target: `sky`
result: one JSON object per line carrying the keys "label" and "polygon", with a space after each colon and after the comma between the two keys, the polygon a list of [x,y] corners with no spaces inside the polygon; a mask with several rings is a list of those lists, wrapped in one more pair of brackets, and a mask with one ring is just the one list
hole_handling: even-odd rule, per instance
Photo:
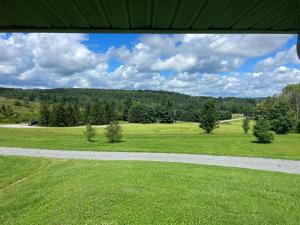
{"label": "sky", "polygon": [[196,96],[210,96],[263,97],[280,93],[281,89],[289,83],[300,83],[300,62],[296,53],[296,35],[286,34],[181,34],[93,34],[21,33],[2,33],[0,37],[0,87],[36,88],[94,88],[140,90],[158,90],[173,91]]}

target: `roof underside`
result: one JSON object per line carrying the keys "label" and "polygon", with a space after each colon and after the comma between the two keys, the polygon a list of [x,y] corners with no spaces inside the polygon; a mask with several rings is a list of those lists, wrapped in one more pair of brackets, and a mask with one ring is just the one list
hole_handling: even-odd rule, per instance
{"label": "roof underside", "polygon": [[300,0],[0,0],[0,32],[10,31],[15,32],[101,32],[161,33],[272,33],[299,33],[300,29]]}

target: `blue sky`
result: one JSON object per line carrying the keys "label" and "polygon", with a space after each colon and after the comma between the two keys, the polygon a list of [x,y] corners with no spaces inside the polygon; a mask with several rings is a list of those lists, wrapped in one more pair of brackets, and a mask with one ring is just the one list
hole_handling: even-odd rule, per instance
{"label": "blue sky", "polygon": [[0,86],[9,87],[34,88],[53,88],[60,87],[76,88],[80,87],[85,88],[144,89],[174,91],[192,95],[231,96],[253,97],[266,96],[276,94],[287,84],[300,82],[300,64],[295,51],[296,35],[274,35],[236,34],[232,35],[212,34],[182,34],[178,35],[140,34],[40,34],[32,33],[20,34],[0,34]]}

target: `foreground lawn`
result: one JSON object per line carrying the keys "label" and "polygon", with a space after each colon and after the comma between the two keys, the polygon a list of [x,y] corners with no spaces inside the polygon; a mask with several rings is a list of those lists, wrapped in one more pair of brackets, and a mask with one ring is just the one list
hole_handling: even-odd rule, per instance
{"label": "foreground lawn", "polygon": [[139,162],[88,161],[70,160],[40,159],[15,157],[0,157],[0,225],[13,224],[93,224],[226,224],[267,224],[294,225],[299,224],[300,218],[300,176],[296,175],[238,169],[182,164]]}
{"label": "foreground lawn", "polygon": [[83,134],[85,128],[52,128],[30,129],[22,129],[0,128],[0,146],[38,148],[77,150],[110,151],[128,151],[151,152],[165,152],[188,153],[219,155],[266,157],[291,159],[300,160],[300,134],[276,135],[274,143],[270,144],[259,144],[255,142],[255,137],[250,133],[247,135],[243,134],[240,121],[230,123],[221,124],[219,128],[215,130],[214,134],[204,134],[197,124],[191,123],[163,124],[150,124],[146,125],[136,124],[123,124],[124,136],[124,141],[116,144],[107,143],[106,139],[103,134],[104,128],[97,128],[98,134],[94,142],[88,143]]}

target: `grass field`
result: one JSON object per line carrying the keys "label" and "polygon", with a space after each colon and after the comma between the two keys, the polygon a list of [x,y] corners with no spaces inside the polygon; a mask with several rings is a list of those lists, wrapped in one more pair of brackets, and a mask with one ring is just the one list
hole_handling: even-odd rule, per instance
{"label": "grass field", "polygon": [[88,144],[83,134],[85,128],[52,128],[30,129],[20,129],[0,128],[0,146],[36,148],[56,149],[79,150],[108,151],[128,151],[151,152],[165,152],[188,153],[220,155],[246,156],[280,158],[300,160],[300,134],[276,135],[274,143],[270,144],[260,144],[255,142],[255,137],[250,133],[247,135],[243,134],[240,121],[222,124],[215,130],[214,134],[204,134],[197,124],[189,123],[180,123],[168,125],[166,124],[150,124],[146,125],[136,124],[123,125],[124,135],[124,141],[116,144],[107,143],[106,139],[103,134],[104,128],[97,128],[98,134],[94,142]]}
{"label": "grass field", "polygon": [[249,170],[172,163],[92,161],[44,159],[14,157],[0,157],[0,225],[15,224],[122,224],[266,224],[274,225],[279,224],[299,225],[300,217],[300,176],[295,175]]}

